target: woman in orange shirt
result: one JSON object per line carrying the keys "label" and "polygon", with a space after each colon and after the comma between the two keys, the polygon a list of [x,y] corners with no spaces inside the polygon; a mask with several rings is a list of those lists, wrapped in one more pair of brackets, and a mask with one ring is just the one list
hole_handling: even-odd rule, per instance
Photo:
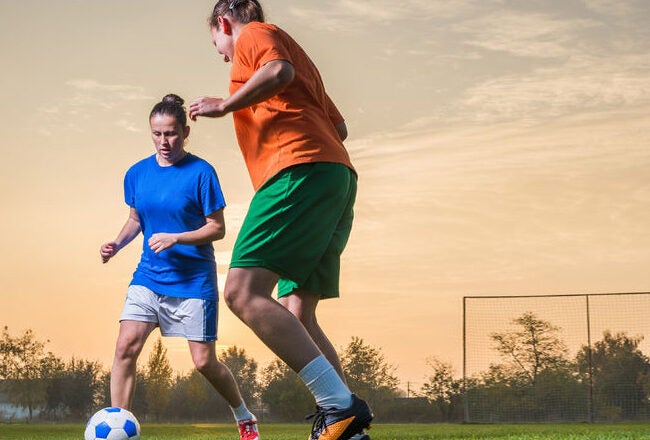
{"label": "woman in orange shirt", "polygon": [[[256,192],[236,241],[224,292],[225,300],[233,312],[256,333],[269,348],[299,374],[316,399],[317,408],[311,440],[369,438],[363,431],[374,417],[366,402],[352,394],[346,385],[336,351],[317,322],[316,309],[320,299],[339,297],[340,256],[347,242],[352,224],[357,177],[342,141],[348,136],[344,119],[325,91],[319,72],[302,48],[285,32],[276,26],[265,23],[262,8],[256,0],[218,0],[209,22],[213,43],[226,62],[232,62],[230,73],[230,96],[226,98],[200,97],[189,105],[189,116],[195,120],[199,116],[218,118],[232,112],[238,142]],[[272,299],[272,290],[278,284],[278,302]]]}

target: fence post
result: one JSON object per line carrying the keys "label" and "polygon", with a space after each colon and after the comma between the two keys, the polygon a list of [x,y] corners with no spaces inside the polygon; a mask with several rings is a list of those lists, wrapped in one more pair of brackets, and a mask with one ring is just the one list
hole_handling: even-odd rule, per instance
{"label": "fence post", "polygon": [[466,374],[466,309],[466,303],[467,297],[463,297],[463,318],[462,347],[462,353],[463,359],[462,363],[463,387],[463,397],[464,419],[465,424],[470,422],[469,414],[469,406],[467,393]]}
{"label": "fence post", "polygon": [[592,424],[594,420],[593,413],[593,378],[592,355],[591,330],[590,327],[590,310],[589,295],[585,295],[586,301],[586,314],[587,336],[588,380],[588,421]]}

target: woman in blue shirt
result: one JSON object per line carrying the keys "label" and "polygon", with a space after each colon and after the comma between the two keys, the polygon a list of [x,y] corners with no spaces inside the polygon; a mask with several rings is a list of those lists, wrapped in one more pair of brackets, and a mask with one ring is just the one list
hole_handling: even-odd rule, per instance
{"label": "woman in blue shirt", "polygon": [[124,181],[124,196],[130,211],[126,222],[115,240],[102,245],[99,250],[104,264],[142,232],[144,238],[141,258],[127,291],[111,374],[111,405],[130,410],[134,392],[137,359],[150,333],[158,326],[163,336],[177,336],[187,338],[194,365],[228,402],[237,420],[242,440],[258,440],[256,418],[246,407],[230,370],[216,358],[215,347],[217,320],[218,293],[213,243],[226,235],[223,211],[225,203],[215,170],[208,162],[186,151],[184,145],[190,131],[182,99],[171,93],[153,107],[149,119],[152,138],[157,153],[136,163],[127,171]]}

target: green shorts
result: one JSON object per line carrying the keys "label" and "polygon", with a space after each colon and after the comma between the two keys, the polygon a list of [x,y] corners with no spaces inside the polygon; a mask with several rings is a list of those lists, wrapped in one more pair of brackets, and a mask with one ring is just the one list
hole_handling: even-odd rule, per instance
{"label": "green shorts", "polygon": [[357,187],[357,178],[355,173],[344,165],[335,163],[312,163],[293,166],[280,172],[266,182],[254,195],[247,214],[234,246],[230,267],[263,267],[279,275],[278,297],[289,295],[295,288],[320,294],[321,298],[339,297],[340,256],[347,243],[353,222],[353,208]]}

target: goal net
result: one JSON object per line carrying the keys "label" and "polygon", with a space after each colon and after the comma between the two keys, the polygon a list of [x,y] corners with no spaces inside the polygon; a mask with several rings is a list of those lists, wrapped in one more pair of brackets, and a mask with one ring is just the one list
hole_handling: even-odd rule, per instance
{"label": "goal net", "polygon": [[463,351],[464,411],[466,422],[593,421],[639,420],[650,419],[650,351],[650,341],[643,339],[647,335],[650,339],[650,293],[627,293],[563,295],[465,297],[463,303]]}

